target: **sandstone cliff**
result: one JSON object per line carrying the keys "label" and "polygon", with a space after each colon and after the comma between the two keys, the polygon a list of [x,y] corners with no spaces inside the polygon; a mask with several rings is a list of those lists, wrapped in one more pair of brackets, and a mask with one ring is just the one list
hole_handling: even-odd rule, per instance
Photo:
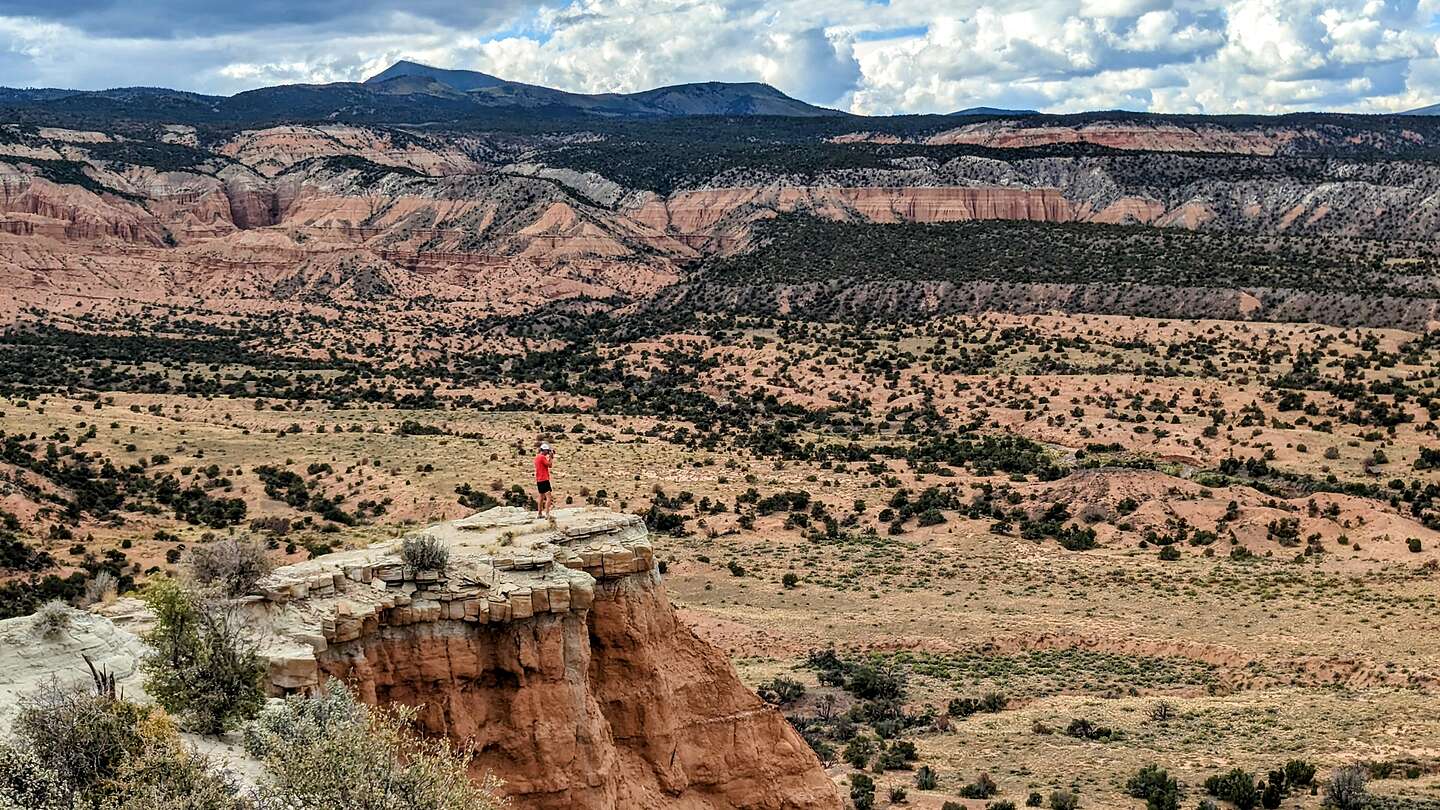
{"label": "sandstone cliff", "polygon": [[[1335,121],[1320,128],[1276,124],[1244,129],[1222,123],[1105,121],[1062,125],[1012,120],[973,122],[905,137],[856,133],[791,145],[801,157],[824,140],[827,160],[793,167],[774,155],[690,162],[664,151],[649,155],[643,141],[588,169],[570,150],[624,138],[584,132],[540,136],[386,129],[382,127],[285,125],[201,139],[196,131],[172,128],[152,144],[103,133],[0,126],[0,261],[12,269],[0,282],[0,326],[20,319],[25,310],[72,315],[121,311],[142,304],[193,306],[208,313],[299,309],[319,302],[389,313],[440,309],[458,317],[522,315],[560,299],[634,303],[685,279],[694,263],[753,249],[757,224],[786,214],[857,223],[1008,221],[1109,224],[1304,238],[1330,244],[1352,239],[1406,242],[1401,259],[1425,259],[1440,221],[1440,168],[1400,157],[1426,143],[1403,127],[1372,131]],[[1035,288],[1043,303],[1012,289],[969,291],[950,309],[1032,311],[1038,306],[1179,316],[1175,307],[1134,306],[1102,289],[1050,304],[1057,292]],[[1224,305],[1235,317],[1258,318],[1332,306],[1286,292],[1253,311]],[[1406,305],[1404,321],[1390,320],[1386,301],[1378,319],[1345,317],[1326,322],[1407,326],[1428,323],[1434,313]],[[873,139],[905,149],[863,153]],[[1309,289],[1300,266],[1296,289]]]}
{"label": "sandstone cliff", "polygon": [[724,656],[679,622],[666,595],[642,521],[632,516],[592,509],[560,510],[555,528],[520,510],[501,508],[425,530],[449,545],[451,561],[445,572],[415,570],[402,565],[392,542],[280,569],[261,582],[247,609],[264,635],[274,693],[294,692],[335,676],[352,681],[366,700],[424,706],[419,720],[426,730],[476,745],[479,767],[500,774],[519,807],[539,810],[623,808],[764,809],[839,808],[838,794],[811,751],[776,711],[762,703],[738,681]]}

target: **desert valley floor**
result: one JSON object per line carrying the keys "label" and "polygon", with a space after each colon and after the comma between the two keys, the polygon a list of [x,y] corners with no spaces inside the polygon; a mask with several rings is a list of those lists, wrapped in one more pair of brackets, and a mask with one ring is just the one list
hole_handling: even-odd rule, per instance
{"label": "desert valley floor", "polygon": [[[736,321],[596,347],[599,366],[649,380],[648,396],[760,403],[753,421],[704,424],[650,401],[608,410],[581,387],[559,394],[545,381],[387,387],[381,403],[331,402],[320,384],[307,397],[216,395],[236,379],[341,374],[208,362],[183,340],[149,357],[92,357],[51,335],[89,379],[123,379],[154,392],[13,394],[0,405],[6,510],[15,528],[56,527],[35,541],[63,570],[112,570],[128,581],[174,569],[184,549],[225,533],[257,533],[288,561],[366,543],[497,502],[526,503],[534,444],[553,442],[561,504],[595,504],[647,516],[671,598],[700,635],[729,654],[746,682],[780,705],[843,785],[855,738],[915,746],[875,775],[882,797],[898,786],[911,808],[972,807],[1072,790],[1087,807],[1135,807],[1125,780],[1152,762],[1180,777],[1194,803],[1206,778],[1239,767],[1260,777],[1292,760],[1369,763],[1373,791],[1411,808],[1440,805],[1440,533],[1432,528],[1440,461],[1434,452],[1435,337],[1397,330],[1254,322],[1161,320],[1123,315],[946,316],[890,327]],[[878,673],[880,698],[834,685],[837,665]],[[890,688],[904,705],[893,718],[869,714]],[[166,502],[149,483],[164,477],[191,496]],[[1319,807],[1320,797],[1295,789],[1283,807]],[[994,796],[961,798],[985,774],[995,783]],[[508,405],[483,411],[456,404],[460,396]],[[224,517],[225,498],[244,501],[243,521]],[[423,388],[429,401],[397,407],[398,399]],[[921,765],[938,780],[917,788]],[[27,598],[20,577],[6,598]]]}

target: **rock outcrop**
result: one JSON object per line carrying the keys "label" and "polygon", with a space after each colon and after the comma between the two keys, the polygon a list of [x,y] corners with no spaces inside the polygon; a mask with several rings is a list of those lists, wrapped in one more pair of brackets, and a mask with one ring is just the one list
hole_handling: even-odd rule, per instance
{"label": "rock outcrop", "polygon": [[66,682],[88,678],[85,660],[116,678],[117,684],[127,696],[142,695],[139,665],[148,647],[136,636],[111,618],[75,609],[65,609],[69,620],[50,636],[42,635],[37,625],[37,616],[23,616],[0,621],[0,732],[10,727],[23,699],[54,678]]}
{"label": "rock outcrop", "polygon": [[501,775],[518,807],[538,810],[624,808],[764,809],[839,808],[838,794],[813,754],[783,718],[740,684],[724,656],[679,622],[666,596],[643,523],[633,516],[595,509],[559,510],[553,526],[520,509],[500,508],[423,530],[449,547],[449,563],[444,571],[416,570],[401,562],[398,540],[279,569],[260,583],[246,610],[263,636],[275,695],[304,690],[329,677],[348,680],[370,701],[423,706],[418,720],[425,730],[476,746],[478,767]]}

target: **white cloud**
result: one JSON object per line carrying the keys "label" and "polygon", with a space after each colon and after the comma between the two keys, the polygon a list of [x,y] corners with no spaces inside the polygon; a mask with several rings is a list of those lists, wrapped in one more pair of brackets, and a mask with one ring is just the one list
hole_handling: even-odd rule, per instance
{"label": "white cloud", "polygon": [[[1430,25],[1440,12],[1440,0],[894,0],[886,4],[857,0],[574,0],[548,3],[502,0],[473,15],[441,2],[400,4],[398,0],[358,0],[352,13],[333,3],[260,1],[285,11],[259,23],[212,11],[168,27],[206,34],[150,33],[107,12],[92,26],[85,14],[54,12],[37,0],[24,16],[0,17],[0,75],[10,84],[91,87],[153,83],[224,94],[275,82],[358,80],[403,57],[582,92],[633,91],[671,83],[708,80],[766,81],[795,96],[864,113],[941,112],[978,104],[1037,107],[1053,112],[1116,107],[1201,112],[1277,112],[1320,107],[1361,111],[1397,110],[1440,101],[1440,38]],[[174,0],[126,0],[137,15],[150,5],[179,8]],[[93,0],[107,9],[120,0]]]}

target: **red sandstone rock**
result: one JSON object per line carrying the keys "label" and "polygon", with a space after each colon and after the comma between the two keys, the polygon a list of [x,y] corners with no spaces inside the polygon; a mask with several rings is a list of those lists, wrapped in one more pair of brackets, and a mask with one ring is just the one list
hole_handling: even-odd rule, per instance
{"label": "red sandstone rock", "polygon": [[270,633],[261,650],[270,660],[270,681],[277,692],[303,689],[326,677],[346,679],[369,702],[419,706],[421,729],[475,746],[477,772],[494,771],[521,810],[617,810],[643,807],[710,810],[840,810],[839,794],[814,754],[783,717],[740,683],[727,658],[679,620],[665,592],[643,524],[633,517],[596,509],[558,509],[558,530],[519,509],[499,508],[424,530],[450,546],[450,567],[444,572],[418,571],[403,565],[389,544],[326,556],[278,570],[257,584],[252,625]]}

